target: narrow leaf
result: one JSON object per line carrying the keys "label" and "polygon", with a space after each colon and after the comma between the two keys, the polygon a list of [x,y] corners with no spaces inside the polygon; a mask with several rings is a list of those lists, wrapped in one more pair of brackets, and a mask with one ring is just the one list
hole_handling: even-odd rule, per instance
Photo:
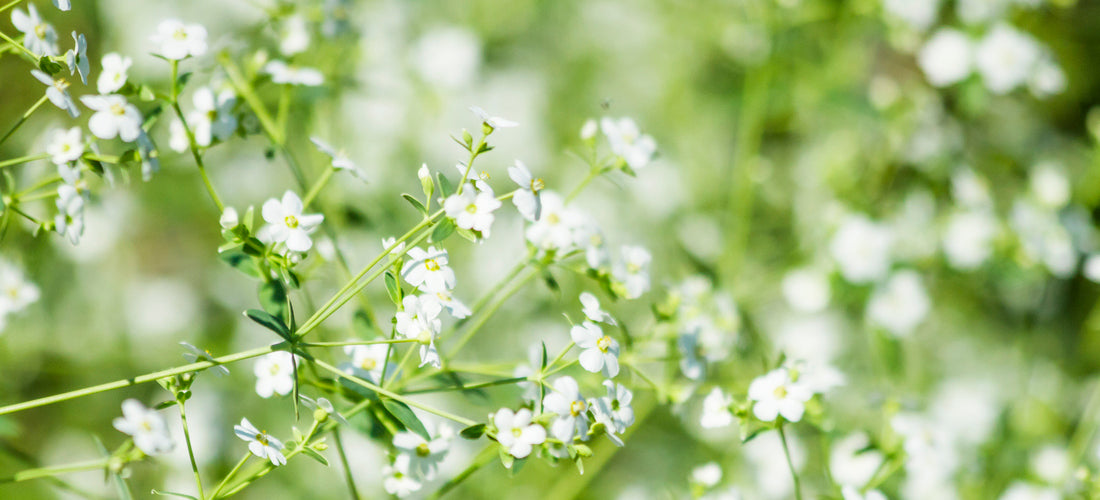
{"label": "narrow leaf", "polygon": [[254,321],[271,330],[285,340],[292,343],[294,342],[288,327],[282,320],[264,311],[256,309],[249,309],[244,312],[245,315]]}
{"label": "narrow leaf", "polygon": [[411,195],[403,192],[402,197],[406,200],[417,210],[423,215],[426,216],[428,215],[428,211],[424,204]]}
{"label": "narrow leaf", "polygon": [[419,435],[427,440],[431,440],[431,437],[423,424],[411,409],[404,403],[392,399],[382,398],[383,406],[409,430]]}

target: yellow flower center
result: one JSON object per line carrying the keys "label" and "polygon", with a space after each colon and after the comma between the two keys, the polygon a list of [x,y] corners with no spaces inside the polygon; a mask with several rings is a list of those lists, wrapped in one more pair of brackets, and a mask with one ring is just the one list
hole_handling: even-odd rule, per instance
{"label": "yellow flower center", "polygon": [[469,213],[475,213],[477,212],[477,208],[476,204],[471,203],[466,207],[465,211]]}
{"label": "yellow flower center", "polygon": [[520,428],[513,428],[511,432],[512,432],[513,436],[517,437],[517,438],[521,436],[522,434],[522,429]]}
{"label": "yellow flower center", "polygon": [[360,364],[360,368],[366,371],[370,371],[375,369],[378,363],[375,359],[371,358],[367,358],[362,360]]}
{"label": "yellow flower center", "polygon": [[269,445],[269,440],[266,431],[261,431],[256,437],[257,442],[265,446]]}
{"label": "yellow flower center", "polygon": [[122,105],[118,104],[111,104],[109,109],[110,113],[115,114],[113,115],[121,116],[125,115],[126,111]]}
{"label": "yellow flower center", "polygon": [[530,183],[530,190],[535,193],[539,192],[540,190],[544,189],[545,185],[544,181],[540,178],[534,178]]}
{"label": "yellow flower center", "polygon": [[270,368],[270,374],[273,376],[277,375],[281,370],[279,365],[277,364],[273,364]]}
{"label": "yellow flower center", "polygon": [[436,271],[440,270],[440,266],[435,259],[426,259],[424,263],[427,270],[430,271]]}
{"label": "yellow flower center", "polygon": [[571,415],[575,417],[578,416],[584,412],[586,408],[586,403],[583,401],[577,400],[579,401],[573,401],[570,405],[570,411]]}
{"label": "yellow flower center", "polygon": [[597,346],[599,350],[606,353],[611,346],[613,340],[608,336],[606,335],[597,340]]}
{"label": "yellow flower center", "polygon": [[175,30],[172,35],[174,39],[182,41],[187,39],[188,37],[186,30],[181,27]]}
{"label": "yellow flower center", "polygon": [[286,226],[292,229],[299,227],[299,222],[295,215],[289,215],[285,217],[285,222]]}
{"label": "yellow flower center", "polygon": [[35,36],[39,39],[45,39],[47,34],[47,25],[43,23],[44,24],[39,24],[35,26],[34,31]]}
{"label": "yellow flower center", "polygon": [[429,456],[431,452],[429,446],[425,443],[421,443],[416,447],[416,451],[417,455],[421,457],[425,457]]}
{"label": "yellow flower center", "polygon": [[779,385],[774,391],[774,396],[778,399],[783,399],[787,397],[788,393],[787,389],[784,385]]}
{"label": "yellow flower center", "polygon": [[546,218],[549,224],[554,225],[558,224],[560,221],[560,219],[556,213],[550,213]]}

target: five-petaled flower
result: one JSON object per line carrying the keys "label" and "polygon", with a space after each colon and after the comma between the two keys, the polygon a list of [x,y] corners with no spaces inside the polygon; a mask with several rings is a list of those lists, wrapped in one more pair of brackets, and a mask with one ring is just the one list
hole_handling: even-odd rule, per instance
{"label": "five-petaled flower", "polygon": [[114,419],[113,426],[119,431],[132,436],[135,446],[147,455],[157,455],[170,452],[174,446],[169,430],[162,416],[154,410],[145,407],[142,403],[135,399],[127,399],[122,404],[123,417]]}
{"label": "five-petaled flower", "polygon": [[602,371],[606,377],[615,377],[619,371],[619,363],[618,359],[619,345],[617,341],[609,336],[604,334],[598,325],[590,321],[586,321],[580,325],[573,326],[570,332],[572,340],[582,351],[579,356],[580,365],[586,370],[594,373]]}
{"label": "five-petaled flower", "polygon": [[805,410],[805,403],[811,399],[813,392],[804,386],[792,380],[788,368],[779,368],[758,377],[752,381],[748,390],[748,397],[755,402],[753,406],[753,414],[762,421],[770,422],[776,420],[777,416],[781,416],[789,422],[798,422],[802,417]]}
{"label": "five-petaled flower", "polygon": [[579,387],[575,379],[569,376],[561,376],[553,382],[553,392],[547,393],[543,400],[543,408],[547,411],[557,414],[557,417],[550,427],[551,435],[557,439],[567,443],[571,442],[576,434],[585,440],[588,427],[588,404],[580,392]]}
{"label": "five-petaled flower", "polygon": [[265,431],[261,431],[251,424],[247,418],[242,418],[240,425],[234,426],[234,432],[241,439],[249,443],[248,446],[250,452],[254,455],[262,459],[268,459],[275,466],[285,465],[288,461],[281,451],[284,447],[281,441]]}
{"label": "five-petaled flower", "polygon": [[497,441],[515,458],[525,458],[533,451],[533,447],[546,441],[546,430],[542,426],[532,422],[533,416],[531,410],[524,408],[515,412],[507,408],[502,408],[492,416],[492,420],[497,430]]}
{"label": "five-petaled flower", "polygon": [[309,251],[313,243],[309,235],[324,219],[323,214],[303,214],[303,202],[294,192],[287,190],[281,200],[272,198],[266,201],[262,207],[262,215],[267,224],[262,228],[258,237],[262,240],[272,243],[285,243],[287,249],[297,252],[305,252]]}
{"label": "five-petaled flower", "polygon": [[455,274],[448,264],[448,252],[444,249],[437,250],[434,246],[429,246],[427,250],[415,247],[406,252],[410,259],[404,263],[401,273],[406,282],[423,291],[432,293],[450,290],[455,286]]}
{"label": "five-petaled flower", "polygon": [[467,184],[461,193],[457,193],[450,196],[444,201],[444,209],[448,217],[453,218],[457,227],[480,232],[482,237],[489,237],[491,226],[495,218],[492,212],[500,207],[502,203],[496,199],[495,195],[486,183],[478,183],[481,188],[480,192],[475,189],[473,184]]}
{"label": "five-petaled flower", "polygon": [[174,19],[167,19],[158,24],[156,33],[151,37],[151,41],[158,45],[157,53],[168,60],[180,60],[190,57],[198,57],[204,55],[207,50],[207,30],[200,24],[185,24],[181,21]]}
{"label": "five-petaled flower", "polygon": [[142,116],[139,110],[127,101],[125,97],[115,94],[108,95],[86,95],[81,97],[81,102],[91,109],[96,111],[89,120],[88,127],[92,134],[101,139],[108,140],[117,137],[126,142],[132,142],[138,139],[141,132]]}

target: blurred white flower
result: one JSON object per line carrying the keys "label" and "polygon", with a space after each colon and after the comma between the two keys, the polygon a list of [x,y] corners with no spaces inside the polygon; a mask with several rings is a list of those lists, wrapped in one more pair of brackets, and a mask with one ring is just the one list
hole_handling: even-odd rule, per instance
{"label": "blurred white flower", "polygon": [[583,313],[589,321],[598,323],[603,322],[612,325],[617,324],[614,318],[608,313],[602,310],[599,301],[596,296],[589,292],[583,292],[578,296],[583,308]]}
{"label": "blurred white flower", "polygon": [[309,235],[324,219],[324,214],[302,214],[304,208],[300,198],[294,192],[287,190],[281,200],[272,198],[267,200],[262,207],[262,215],[267,224],[261,230],[259,239],[275,243],[285,243],[289,250],[297,252],[305,252],[311,249],[313,243]]}
{"label": "blurred white flower", "polygon": [[561,196],[551,190],[543,190],[541,194],[541,217],[536,221],[528,226],[525,233],[527,240],[537,247],[544,250],[556,250],[561,254],[576,246],[580,246],[581,229],[586,223],[585,216],[577,210],[566,206]]}
{"label": "blurred white flower", "polygon": [[1052,162],[1043,162],[1034,166],[1030,172],[1030,189],[1032,194],[1042,207],[1057,210],[1069,203],[1071,195],[1071,186],[1063,168],[1059,164]]}
{"label": "blurred white flower", "polygon": [[398,311],[395,315],[396,324],[395,328],[398,333],[406,338],[419,340],[421,344],[420,351],[422,365],[430,362],[438,368],[438,356],[431,355],[434,351],[434,342],[441,329],[441,321],[438,317],[442,309],[441,305],[431,293],[418,296],[410,295],[405,296],[402,301],[402,311]]}
{"label": "blurred white flower", "polygon": [[1066,447],[1049,443],[1031,452],[1029,464],[1032,470],[1038,478],[1049,484],[1058,485],[1068,480],[1073,471],[1074,465]]}
{"label": "blurred white flower", "polygon": [[583,125],[580,131],[579,135],[581,139],[587,141],[593,139],[599,131],[599,127],[595,119],[588,119]]}
{"label": "blurred white flower", "polygon": [[960,167],[953,172],[951,178],[951,193],[955,201],[964,207],[975,209],[986,209],[992,207],[992,198],[990,194],[988,185],[984,178],[980,177],[967,167]]}
{"label": "blurred white flower", "polygon": [[961,270],[972,270],[977,268],[985,262],[991,254],[993,249],[993,241],[998,231],[998,220],[992,215],[983,209],[974,211],[953,213],[949,217],[943,235],[943,250],[948,262],[953,268]]}
{"label": "blurred white flower", "polygon": [[371,344],[363,345],[345,346],[344,351],[351,359],[350,364],[347,368],[355,375],[377,383],[381,383],[381,376],[385,367],[387,353],[390,347],[388,344]]}
{"label": "blurred white flower", "polygon": [[31,304],[38,301],[40,297],[40,290],[35,284],[27,280],[19,268],[9,263],[0,261],[0,317],[19,312],[23,310]]}
{"label": "blurred white flower", "polygon": [[576,380],[568,376],[563,376],[556,379],[553,383],[553,391],[545,395],[543,402],[544,411],[555,413],[557,417],[551,425],[550,433],[553,437],[566,443],[572,443],[574,436],[580,436],[582,440],[586,439],[586,434],[588,430],[588,405],[581,394]]}
{"label": "blurred white flower", "polygon": [[627,117],[616,119],[605,117],[600,120],[600,127],[607,138],[613,153],[622,158],[631,168],[636,170],[645,167],[651,160],[656,152],[657,146],[656,141],[649,135],[643,135],[634,121]]}
{"label": "blurred white flower", "polygon": [[147,455],[160,455],[172,451],[174,445],[168,428],[162,416],[154,410],[145,407],[142,403],[135,399],[127,399],[122,404],[123,417],[114,419],[113,426],[119,431],[132,436],[135,446]]}
{"label": "blurred white flower", "polygon": [[335,148],[328,143],[316,137],[310,137],[310,141],[323,153],[332,159],[331,166],[335,169],[341,171],[346,171],[361,180],[366,181],[365,175],[349,157],[346,151]]}
{"label": "blurred white flower", "polygon": [[71,0],[52,0],[53,5],[59,9],[63,11],[67,11],[71,10]]}
{"label": "blurred white flower", "polygon": [[700,426],[707,429],[726,427],[732,424],[734,420],[734,416],[731,410],[734,399],[716,386],[704,399],[702,403],[702,410],[700,418]]}
{"label": "blurred white flower", "polygon": [[85,195],[75,187],[68,184],[63,184],[58,189],[58,197],[55,202],[58,212],[54,219],[55,230],[60,234],[67,237],[73,245],[78,245],[84,230],[84,217]]}
{"label": "blurred white flower", "polygon": [[692,469],[691,474],[691,481],[705,488],[712,488],[718,484],[721,480],[723,475],[721,467],[715,462],[708,462]]}
{"label": "blurred white flower", "polygon": [[834,480],[838,485],[847,486],[859,486],[867,484],[875,474],[885,459],[884,455],[876,449],[865,450],[871,443],[869,437],[864,432],[853,432],[834,442],[829,457],[830,472]]}
{"label": "blurred white flower", "polygon": [[387,493],[400,497],[405,497],[421,489],[422,484],[409,474],[409,470],[411,458],[408,454],[398,454],[391,465],[387,465],[382,471],[383,478],[383,486]]}
{"label": "blurred white flower", "polygon": [[17,8],[12,10],[11,20],[16,29],[24,34],[23,45],[31,52],[39,56],[54,56],[58,55],[57,41],[58,37],[57,33],[52,25],[44,21],[33,4],[27,3],[27,13]]}
{"label": "blurred white flower", "polygon": [[486,183],[479,183],[480,191],[475,189],[473,185],[468,183],[462,191],[447,197],[444,203],[444,208],[446,215],[454,220],[457,227],[480,232],[483,238],[489,238],[490,230],[495,218],[492,212],[502,205],[501,201],[497,200],[494,193]]}
{"label": "blurred white flower", "polygon": [[39,70],[35,69],[30,72],[36,79],[47,86],[45,94],[49,101],[57,107],[68,112],[74,118],[80,115],[80,112],[68,91],[69,83],[65,78],[55,78]]}
{"label": "blurred white flower", "polygon": [[515,412],[507,408],[501,408],[492,417],[493,423],[497,430],[497,440],[514,458],[525,458],[533,451],[533,447],[546,441],[546,430],[540,425],[532,423],[533,414],[530,409],[523,408]]}
{"label": "blurred white flower", "polygon": [[545,186],[544,181],[540,178],[535,178],[522,161],[516,160],[514,165],[508,168],[509,177],[520,187],[513,194],[512,201],[521,215],[527,220],[533,222],[539,220],[541,213],[541,197],[539,193]]}
{"label": "blurred white flower", "polygon": [[242,418],[240,425],[234,426],[234,431],[237,436],[248,443],[248,448],[251,453],[259,458],[268,460],[275,466],[285,465],[288,462],[282,452],[283,444],[280,440],[269,434],[265,431],[261,431],[251,424],[247,418]]}
{"label": "blurred white flower", "polygon": [[801,268],[787,272],[782,279],[782,292],[788,304],[795,310],[801,312],[819,312],[827,307],[830,299],[830,283],[827,275],[814,268]]}
{"label": "blurred white flower", "polygon": [[1059,500],[1064,498],[1059,490],[1051,487],[1036,485],[1020,481],[1016,481],[1011,484],[997,500]]}
{"label": "blurred white flower", "polygon": [[[394,435],[393,444],[398,453],[407,455],[409,459],[407,473],[414,475],[425,480],[431,480],[435,478],[439,465],[449,452],[450,442],[449,432],[441,428],[438,437],[428,440],[416,433],[405,430]],[[433,434],[429,428],[429,435]]]}
{"label": "blurred white flower", "polygon": [[975,57],[975,64],[987,88],[995,94],[1004,94],[1025,83],[1034,70],[1041,54],[1040,47],[1031,36],[1023,33],[1006,24],[998,24],[991,29],[977,45]]}
{"label": "blurred white flower", "polygon": [[616,266],[613,274],[616,280],[623,284],[625,293],[624,298],[635,300],[650,289],[649,265],[652,260],[652,256],[644,247],[623,245],[622,250],[622,263]]}
{"label": "blurred white flower", "polygon": [[125,97],[115,94],[108,95],[89,95],[81,96],[81,102],[95,112],[89,120],[88,127],[92,134],[101,139],[108,140],[117,137],[126,142],[132,142],[138,139],[141,132],[142,116],[138,109],[127,101]]}
{"label": "blurred white flower", "polygon": [[813,392],[804,386],[791,380],[789,372],[786,368],[778,368],[756,378],[751,383],[748,390],[748,397],[755,402],[753,406],[753,414],[762,421],[769,422],[774,421],[780,415],[789,422],[796,422],[800,421],[805,410],[805,403],[812,398]]}
{"label": "blurred white flower", "polygon": [[219,219],[219,225],[224,229],[231,229],[240,223],[238,213],[235,208],[230,206],[225,208]]}
{"label": "blurred white flower", "polygon": [[187,121],[199,146],[209,146],[213,139],[225,140],[237,130],[237,118],[232,109],[237,101],[234,91],[228,90],[215,94],[210,87],[199,87],[193,95],[194,110],[187,115]]}
{"label": "blurred white flower", "polygon": [[606,377],[612,378],[619,373],[619,345],[617,341],[609,336],[604,334],[598,325],[590,321],[586,321],[582,324],[573,326],[570,331],[571,339],[582,351],[579,355],[579,363],[585,370],[595,373],[602,371]]}
{"label": "blurred white flower", "polygon": [[101,64],[102,66],[101,72],[97,80],[97,89],[100,94],[109,94],[115,92],[123,87],[126,83],[128,79],[128,72],[132,64],[131,58],[122,56],[117,53],[112,52],[103,56]]}
{"label": "blurred white flower", "polygon": [[468,109],[478,116],[482,123],[488,125],[491,129],[502,128],[511,128],[519,126],[517,122],[504,118],[496,116],[492,116],[483,109],[477,106],[473,106]]}
{"label": "blurred white flower", "polygon": [[154,52],[170,60],[180,60],[190,57],[199,57],[205,54],[207,50],[207,31],[201,24],[185,24],[181,21],[176,19],[165,19],[158,24],[156,33],[149,38],[157,46]]}
{"label": "blurred white flower", "polygon": [[279,44],[281,53],[286,56],[291,56],[303,52],[309,47],[310,41],[310,35],[306,19],[300,15],[293,15],[285,18]]}
{"label": "blurred white flower", "polygon": [[888,227],[873,221],[863,215],[857,214],[847,216],[841,223],[830,243],[830,252],[839,267],[842,276],[851,283],[866,283],[883,278],[888,272],[891,265],[891,251],[893,235]]}
{"label": "blurred white flower", "polygon": [[448,252],[444,249],[437,250],[434,246],[429,246],[427,250],[415,247],[406,252],[409,258],[404,264],[400,273],[407,283],[425,292],[433,293],[445,291],[455,288],[455,273],[448,264]]}
{"label": "blurred white flower", "polygon": [[602,383],[607,391],[607,396],[591,399],[589,401],[595,423],[603,424],[608,438],[619,447],[624,446],[620,435],[624,433],[628,427],[634,423],[634,413],[631,405],[633,396],[632,392],[624,386],[610,380],[606,380]]}
{"label": "blurred white flower", "polygon": [[279,84],[310,86],[319,86],[323,84],[324,78],[321,72],[313,68],[294,66],[280,60],[272,60],[265,65],[263,69],[264,73],[270,75],[272,82]]}
{"label": "blurred white flower", "polygon": [[254,363],[254,374],[257,378],[255,390],[259,396],[266,399],[275,394],[285,396],[291,393],[295,384],[294,373],[294,358],[291,353],[284,351],[276,351],[260,357]]}
{"label": "blurred white flower", "polygon": [[1084,264],[1083,269],[1083,275],[1088,279],[1096,283],[1100,283],[1100,254],[1093,254],[1089,255]]}
{"label": "blurred white flower", "polygon": [[1064,92],[1068,83],[1066,75],[1060,66],[1048,58],[1043,58],[1038,64],[1028,81],[1028,86],[1031,93],[1039,99],[1043,99]]}
{"label": "blurred white flower", "polygon": [[890,334],[896,337],[907,337],[926,317],[930,309],[930,301],[919,274],[911,270],[901,270],[891,275],[887,282],[876,288],[868,302],[867,309],[867,319],[871,324],[882,327]]}
{"label": "blurred white flower", "polygon": [[476,35],[463,28],[453,27],[447,27],[430,30],[416,41],[411,51],[411,63],[422,79],[432,85],[446,89],[456,89],[467,86],[475,80],[481,61],[481,45]]}
{"label": "blurred white flower", "polygon": [[972,72],[972,45],[966,34],[951,28],[942,28],[932,35],[921,49],[917,59],[920,66],[931,84],[938,87],[944,87],[958,82],[964,79]]}
{"label": "blurred white flower", "polygon": [[915,29],[920,30],[926,29],[933,24],[936,20],[940,6],[940,0],[883,0],[883,8],[889,14],[900,19],[908,24]]}
{"label": "blurred white flower", "polygon": [[73,127],[67,130],[63,129],[56,129],[52,132],[49,142],[46,146],[46,152],[51,155],[51,161],[57,165],[64,165],[77,160],[83,155],[85,148],[82,135],[82,131],[80,127]]}
{"label": "blurred white flower", "polygon": [[434,296],[441,306],[447,309],[451,315],[457,319],[465,318],[473,312],[464,303],[455,298],[451,292],[446,290],[434,292]]}

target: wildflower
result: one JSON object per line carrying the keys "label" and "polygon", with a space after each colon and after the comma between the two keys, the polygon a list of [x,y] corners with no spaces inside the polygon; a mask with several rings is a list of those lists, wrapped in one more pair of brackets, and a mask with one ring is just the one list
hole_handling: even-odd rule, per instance
{"label": "wildflower", "polygon": [[541,193],[540,217],[527,227],[525,234],[527,240],[540,249],[549,250],[565,251],[577,246],[579,228],[584,223],[583,216],[579,211],[565,206],[564,201],[559,194],[547,190]]}
{"label": "wildflower", "polygon": [[510,128],[518,126],[517,122],[500,117],[490,116],[486,111],[479,107],[475,106],[468,108],[482,120],[483,124],[487,126],[491,129],[502,128]]}
{"label": "wildflower", "polygon": [[316,137],[311,137],[310,140],[321,152],[332,158],[331,166],[338,171],[346,171],[361,180],[366,181],[365,174],[350,159],[346,152],[342,149],[338,150],[322,140]]}
{"label": "wildflower", "polygon": [[715,462],[709,462],[691,469],[691,481],[696,484],[705,488],[712,488],[720,482],[723,474],[721,467]]}
{"label": "wildflower", "polygon": [[395,314],[397,332],[406,338],[418,339],[421,345],[420,349],[421,365],[428,363],[439,368],[439,357],[435,350],[434,340],[441,330],[441,321],[438,317],[443,306],[430,295],[425,294],[420,296],[409,295],[404,297],[402,301],[403,310]]}
{"label": "wildflower", "polygon": [[49,142],[46,146],[46,152],[51,155],[51,161],[57,165],[64,165],[77,160],[83,155],[85,147],[82,138],[81,127],[74,127],[67,130],[61,129],[57,129],[53,131]]}
{"label": "wildflower", "polygon": [[597,322],[603,322],[612,325],[617,324],[614,318],[608,313],[602,310],[598,299],[591,292],[581,292],[579,299],[583,307],[583,313],[590,321]]}
{"label": "wildflower", "polygon": [[535,178],[524,164],[517,159],[514,165],[508,168],[509,177],[520,187],[513,193],[512,201],[521,215],[527,220],[533,222],[539,220],[541,213],[541,199],[539,192],[546,186],[541,178]]}
{"label": "wildflower", "polygon": [[324,78],[320,71],[312,68],[294,66],[279,60],[272,60],[264,66],[263,71],[271,76],[273,82],[279,84],[283,84],[309,86],[319,86],[324,82]]}
{"label": "wildflower", "polygon": [[156,52],[165,58],[171,60],[181,60],[190,57],[199,57],[205,54],[207,50],[207,31],[201,24],[185,24],[181,21],[174,19],[168,19],[158,23],[157,32],[149,38],[153,43],[158,45]]}
{"label": "wildflower", "polygon": [[89,62],[87,58],[87,44],[85,35],[72,31],[72,35],[75,44],[75,48],[66,52],[66,61],[71,75],[78,71],[83,84],[87,85],[87,76],[90,72]]}
{"label": "wildflower", "polygon": [[421,483],[409,475],[409,469],[411,458],[408,454],[398,454],[394,459],[393,464],[385,466],[382,471],[384,477],[383,482],[383,486],[387,493],[400,497],[405,497],[416,491],[420,490],[422,486]]}
{"label": "wildflower", "polygon": [[892,260],[890,253],[893,237],[889,228],[873,221],[862,215],[850,215],[842,221],[830,244],[831,255],[838,265],[842,276],[848,281],[854,283],[864,283],[884,277],[888,271]]}
{"label": "wildflower", "polygon": [[588,119],[583,125],[580,131],[579,135],[582,140],[587,141],[592,140],[596,135],[599,129],[597,122],[593,119]]}
{"label": "wildflower", "polygon": [[59,9],[63,11],[67,11],[71,10],[71,0],[52,0],[53,5]]}
{"label": "wildflower", "polygon": [[182,354],[190,362],[208,361],[216,364],[212,368],[214,369],[214,373],[218,376],[229,375],[229,369],[225,366],[219,363],[217,363],[212,354],[207,350],[201,349],[187,342],[181,341],[180,344],[190,352]]}
{"label": "wildflower", "polygon": [[119,431],[132,436],[135,446],[147,455],[157,455],[169,452],[175,447],[167,426],[162,416],[154,410],[145,407],[142,403],[135,399],[127,399],[122,404],[123,417],[113,419],[113,426]]}
{"label": "wildflower", "polygon": [[789,359],[785,365],[792,383],[796,383],[814,394],[824,394],[836,388],[844,385],[846,381],[843,373],[824,362],[813,362],[797,359]]}
{"label": "wildflower", "polygon": [[[314,411],[314,418],[317,420],[332,418],[342,425],[349,425],[345,417],[335,410],[334,405],[326,398],[320,397],[315,400],[303,394],[299,394],[299,398],[303,404]],[[324,413],[323,416],[318,412]]]}
{"label": "wildflower", "polygon": [[11,17],[13,26],[25,35],[23,43],[28,50],[38,56],[57,56],[57,34],[53,26],[43,20],[33,4],[27,4],[28,12],[23,12],[20,8],[13,9]]}
{"label": "wildflower", "polygon": [[462,319],[467,317],[473,312],[464,303],[454,298],[452,293],[449,291],[441,291],[434,294],[440,305],[447,309],[452,316],[457,319]]}
{"label": "wildflower", "polygon": [[122,56],[117,53],[112,52],[103,56],[101,63],[101,72],[97,80],[97,91],[101,94],[109,94],[117,91],[125,85],[128,79],[128,71],[132,64],[131,58]]}
{"label": "wildflower", "polygon": [[1061,93],[1066,89],[1067,83],[1067,79],[1065,74],[1061,67],[1060,67],[1048,57],[1044,57],[1040,61],[1027,82],[1030,91],[1036,98],[1043,99],[1052,95]]}
{"label": "wildflower", "polygon": [[31,71],[32,75],[43,84],[47,85],[46,96],[50,102],[60,109],[67,111],[73,117],[79,116],[80,112],[68,91],[69,83],[63,78],[54,78],[47,74],[36,69]]}
{"label": "wildflower", "polygon": [[236,102],[236,95],[231,91],[224,91],[216,95],[209,87],[201,87],[194,92],[193,99],[194,110],[187,115],[187,122],[191,129],[197,145],[205,147],[210,145],[214,139],[224,140],[230,136],[236,131],[238,122],[236,117],[233,113],[233,108]]}
{"label": "wildflower", "polygon": [[930,304],[927,294],[917,273],[909,270],[895,272],[884,285],[876,289],[868,302],[867,317],[870,322],[884,328],[892,335],[899,337],[908,336],[929,312]]}
{"label": "wildflower", "polygon": [[427,440],[420,435],[406,430],[394,435],[393,444],[399,453],[407,455],[410,460],[406,472],[427,480],[432,480],[436,475],[439,465],[446,456],[449,450],[449,430],[441,425],[440,435],[433,439]]}
{"label": "wildflower", "polygon": [[254,366],[254,373],[257,378],[255,390],[258,395],[263,398],[269,398],[276,393],[282,396],[289,394],[293,389],[295,382],[294,366],[295,360],[291,353],[284,351],[276,351],[256,359]]}
{"label": "wildflower", "polygon": [[827,307],[830,299],[830,288],[828,277],[823,273],[810,268],[803,268],[790,271],[784,275],[782,282],[782,291],[787,303],[796,311],[809,313],[822,311]]}
{"label": "wildflower", "polygon": [[27,280],[21,270],[13,265],[0,261],[0,316],[21,311],[40,299],[40,290],[35,284]]}
{"label": "wildflower", "polygon": [[801,419],[805,409],[804,404],[814,395],[806,387],[791,380],[789,372],[786,368],[778,368],[753,380],[748,390],[748,398],[756,402],[753,406],[753,414],[762,421],[770,422],[775,420],[780,415],[789,422],[797,422]]}
{"label": "wildflower", "polygon": [[942,28],[932,35],[920,51],[918,55],[918,63],[930,83],[937,87],[945,87],[963,80],[970,74],[972,66],[972,44],[968,37],[960,31],[950,28]]}
{"label": "wildflower", "polygon": [[1041,206],[1054,210],[1060,209],[1070,202],[1071,194],[1070,182],[1061,166],[1052,162],[1043,162],[1033,167],[1030,172],[1029,181],[1030,190],[1034,198]]}
{"label": "wildflower", "polygon": [[1041,52],[1037,43],[1032,37],[1004,24],[998,24],[992,28],[978,44],[975,53],[975,64],[987,88],[995,94],[1004,94],[1025,83],[1033,71],[1040,58]]}
{"label": "wildflower", "polygon": [[467,184],[465,189],[460,193],[453,194],[444,201],[444,209],[448,217],[453,218],[457,227],[480,232],[483,238],[489,237],[491,226],[495,218],[492,212],[501,206],[501,202],[497,200],[493,192],[487,184],[481,183],[482,191],[476,191],[473,185]]}
{"label": "wildflower", "polygon": [[142,116],[138,109],[128,102],[125,97],[115,94],[109,95],[86,95],[81,97],[81,102],[92,110],[96,111],[89,120],[88,127],[92,134],[101,139],[108,140],[117,137],[126,142],[134,142],[141,133]]}
{"label": "wildflower", "polygon": [[261,459],[268,459],[275,466],[285,465],[287,461],[281,450],[284,448],[283,443],[278,439],[264,431],[259,430],[251,424],[247,418],[242,418],[240,425],[234,426],[234,432],[241,439],[248,443],[249,452]]}
{"label": "wildflower", "polygon": [[951,267],[961,270],[972,270],[978,268],[988,259],[993,249],[992,243],[998,231],[998,222],[987,210],[975,210],[950,214],[942,239],[942,247],[948,263]]}
{"label": "wildflower", "polygon": [[546,430],[541,426],[532,422],[533,415],[531,410],[524,408],[515,412],[507,408],[501,408],[492,417],[493,423],[497,430],[497,440],[513,457],[522,459],[528,456],[532,451],[534,446],[541,444],[546,441]]}
{"label": "wildflower", "polygon": [[729,426],[733,423],[733,414],[730,409],[733,403],[732,397],[725,393],[719,388],[715,387],[704,399],[702,405],[702,414],[700,420],[700,425],[704,428],[717,428]]}
{"label": "wildflower", "polygon": [[580,365],[586,370],[594,373],[602,371],[607,378],[615,377],[619,371],[619,364],[618,360],[619,348],[618,342],[609,336],[604,334],[598,325],[590,321],[586,321],[581,325],[576,325],[572,327],[570,332],[572,340],[582,351],[579,356]]}
{"label": "wildflower", "polygon": [[612,119],[606,117],[600,120],[600,128],[608,139],[612,152],[623,159],[632,169],[639,169],[646,166],[650,162],[656,151],[657,146],[655,141],[651,136],[642,134],[633,120],[629,118]]}
{"label": "wildflower", "polygon": [[237,210],[233,207],[227,206],[223,211],[219,219],[219,225],[224,229],[229,230],[237,226],[240,222]]}
{"label": "wildflower", "polygon": [[454,272],[448,265],[448,252],[442,249],[438,250],[433,246],[429,246],[426,251],[418,247],[413,248],[408,251],[409,261],[405,262],[400,272],[407,283],[423,291],[431,293],[450,290],[455,286],[455,277]]}
{"label": "wildflower", "polygon": [[574,435],[579,435],[584,439],[588,426],[587,410],[588,406],[584,398],[581,394],[576,380],[568,376],[563,376],[556,379],[553,383],[553,391],[545,396],[543,400],[544,410],[557,414],[555,421],[551,424],[550,431],[551,435],[557,439],[567,443],[572,442]]}
{"label": "wildflower", "polygon": [[632,392],[623,385],[606,379],[603,383],[608,395],[590,401],[595,422],[603,424],[610,439],[619,446],[624,445],[618,435],[625,432],[628,427],[634,423],[634,413],[631,404],[633,396]]}
{"label": "wildflower", "polygon": [[85,198],[76,188],[68,184],[63,184],[58,189],[58,198],[54,201],[59,213],[55,217],[54,222],[56,231],[63,236],[67,236],[73,245],[77,245],[83,233],[84,225],[84,212]]}
{"label": "wildflower", "polygon": [[857,486],[867,484],[872,478],[884,461],[885,457],[880,451],[873,449],[868,449],[871,443],[867,435],[861,432],[855,432],[844,437],[833,443],[828,462],[831,474],[837,484],[844,486]]}
{"label": "wildflower", "polygon": [[391,236],[382,239],[382,245],[383,249],[389,249],[390,247],[394,247],[389,251],[390,256],[395,258],[400,255],[404,253],[405,247],[405,242],[403,241],[397,244],[396,238]]}
{"label": "wildflower", "polygon": [[300,198],[294,192],[287,190],[281,200],[272,198],[266,201],[262,207],[262,215],[267,224],[261,230],[264,236],[259,239],[266,239],[273,243],[285,243],[289,250],[297,252],[305,252],[309,251],[313,243],[309,235],[324,219],[323,214],[302,214],[304,208]]}
{"label": "wildflower", "polygon": [[388,344],[371,344],[365,345],[345,346],[344,350],[347,355],[351,357],[351,361],[347,371],[355,374],[360,377],[379,382],[384,369],[387,355],[389,348]]}
{"label": "wildflower", "polygon": [[615,270],[614,276],[622,284],[625,292],[624,297],[628,299],[636,299],[650,289],[650,280],[648,272],[648,267],[652,259],[651,255],[644,247],[636,246],[623,246],[622,251],[623,265]]}
{"label": "wildflower", "polygon": [[304,17],[300,15],[294,15],[285,19],[282,35],[280,38],[280,51],[283,55],[288,56],[300,53],[306,50],[310,43],[310,35],[306,21]]}

